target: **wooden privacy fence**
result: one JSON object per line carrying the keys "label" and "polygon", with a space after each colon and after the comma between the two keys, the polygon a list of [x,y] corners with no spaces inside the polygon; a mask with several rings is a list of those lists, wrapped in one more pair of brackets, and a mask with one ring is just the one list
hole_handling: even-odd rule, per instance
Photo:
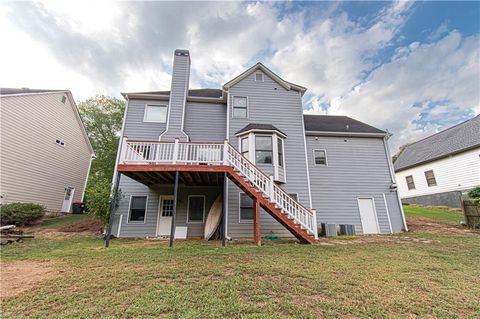
{"label": "wooden privacy fence", "polygon": [[463,208],[465,220],[465,222],[468,227],[475,228],[480,228],[480,203],[476,203],[472,201],[467,200],[463,200]]}

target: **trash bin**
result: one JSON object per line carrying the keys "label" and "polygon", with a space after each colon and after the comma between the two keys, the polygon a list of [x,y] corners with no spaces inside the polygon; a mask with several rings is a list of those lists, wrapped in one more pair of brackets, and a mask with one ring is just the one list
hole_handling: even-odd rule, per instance
{"label": "trash bin", "polygon": [[83,202],[74,202],[72,205],[72,210],[73,214],[83,214],[83,213],[85,209],[85,203]]}

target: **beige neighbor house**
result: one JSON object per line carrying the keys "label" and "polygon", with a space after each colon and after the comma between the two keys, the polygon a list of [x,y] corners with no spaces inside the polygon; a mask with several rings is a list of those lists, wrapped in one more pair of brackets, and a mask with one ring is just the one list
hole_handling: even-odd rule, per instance
{"label": "beige neighbor house", "polygon": [[91,162],[94,157],[94,152],[87,135],[71,92],[67,90],[42,90],[1,88],[0,93],[0,118],[1,122],[0,151],[0,187],[1,203],[27,202],[43,204],[50,211],[70,212],[73,201],[83,201],[84,193]]}

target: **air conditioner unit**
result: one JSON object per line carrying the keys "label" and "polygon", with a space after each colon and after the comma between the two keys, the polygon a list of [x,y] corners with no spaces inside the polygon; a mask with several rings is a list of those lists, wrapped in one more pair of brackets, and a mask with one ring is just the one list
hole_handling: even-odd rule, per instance
{"label": "air conditioner unit", "polygon": [[338,232],[337,231],[337,226],[336,224],[332,224],[326,223],[325,226],[325,233],[326,237],[336,237]]}

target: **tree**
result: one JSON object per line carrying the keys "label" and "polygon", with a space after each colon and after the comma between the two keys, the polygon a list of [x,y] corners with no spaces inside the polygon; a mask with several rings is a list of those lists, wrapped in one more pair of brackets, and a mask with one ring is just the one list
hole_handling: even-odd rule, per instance
{"label": "tree", "polygon": [[79,110],[88,135],[96,155],[96,159],[93,160],[85,194],[88,213],[94,215],[101,217],[104,221],[108,220],[108,210],[110,199],[110,191],[122,123],[126,103],[116,98],[99,95],[94,97],[79,103]]}
{"label": "tree", "polygon": [[410,145],[410,143],[402,145],[399,148],[399,152],[398,150],[397,154],[396,154],[392,156],[392,162],[395,163],[396,161],[404,150],[405,150],[406,147]]}

